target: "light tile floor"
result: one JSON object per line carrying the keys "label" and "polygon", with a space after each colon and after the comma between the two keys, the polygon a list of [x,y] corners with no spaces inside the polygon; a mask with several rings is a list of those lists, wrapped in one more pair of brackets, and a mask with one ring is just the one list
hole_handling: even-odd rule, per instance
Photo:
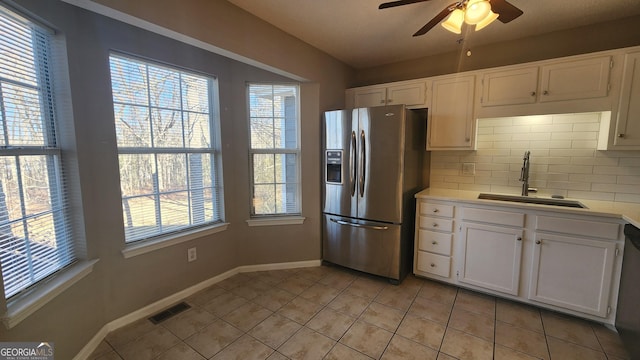
{"label": "light tile floor", "polygon": [[323,266],[319,267],[237,274],[185,300],[193,307],[157,325],[144,319],[109,334],[90,358],[104,360],[294,359],[394,359],[449,360],[484,359],[509,360],[528,359],[579,360],[602,359],[614,360],[629,359],[616,333],[601,325],[409,275],[399,286],[390,285],[386,280],[338,267]]}

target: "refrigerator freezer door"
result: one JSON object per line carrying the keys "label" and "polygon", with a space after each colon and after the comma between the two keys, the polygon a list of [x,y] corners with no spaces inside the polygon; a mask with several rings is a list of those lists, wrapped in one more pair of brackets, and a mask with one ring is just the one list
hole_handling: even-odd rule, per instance
{"label": "refrigerator freezer door", "polygon": [[[324,147],[325,151],[324,188],[325,195],[324,197],[323,212],[328,213],[356,217],[357,215],[357,203],[354,201],[357,190],[357,169],[356,165],[357,149],[357,144],[356,133],[352,129],[352,110],[327,111],[324,116]],[[341,169],[340,182],[335,182],[327,181],[327,152],[340,152],[341,160]]]}
{"label": "refrigerator freezer door", "polygon": [[394,223],[402,223],[402,204],[404,153],[405,111],[402,105],[357,109],[357,117],[359,126],[358,139],[358,177],[359,181],[357,193],[357,218]]}
{"label": "refrigerator freezer door", "polygon": [[372,222],[325,214],[323,221],[323,259],[330,262],[350,268],[400,281],[401,241],[401,225]]}

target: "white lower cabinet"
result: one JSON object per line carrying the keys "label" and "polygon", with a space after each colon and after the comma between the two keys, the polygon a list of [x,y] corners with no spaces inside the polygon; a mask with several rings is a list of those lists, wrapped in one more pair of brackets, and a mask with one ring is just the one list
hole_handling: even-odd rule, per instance
{"label": "white lower cabinet", "polygon": [[461,247],[460,270],[459,281],[484,288],[512,295],[518,295],[520,278],[522,251],[523,229],[525,222],[525,214],[516,212],[508,212],[492,209],[467,207],[462,209],[462,224],[460,232]]}
{"label": "white lower cabinet", "polygon": [[451,278],[451,259],[453,244],[454,210],[454,206],[446,203],[430,202],[418,201],[417,207],[416,236],[414,255],[414,273],[421,276],[437,278],[441,280]]}
{"label": "white lower cabinet", "polygon": [[536,230],[530,279],[528,298],[535,301],[601,317],[606,317],[616,302],[616,296],[611,297],[614,282],[619,281],[619,266],[616,272],[616,258],[621,254],[619,250],[623,245],[620,233],[621,225],[613,222],[598,221],[597,217],[566,218],[541,215],[536,218]]}
{"label": "white lower cabinet", "polygon": [[517,296],[519,290],[520,272],[522,252],[522,240],[523,230],[505,227],[470,223],[463,223],[461,234],[462,245],[460,281],[469,284]]}
{"label": "white lower cabinet", "polygon": [[474,204],[470,202],[449,202],[445,205],[428,199],[418,199],[419,204],[417,213],[414,270],[415,275],[426,277],[585,318],[614,325],[624,242],[622,227],[623,221],[595,215],[570,213],[527,207],[506,207]]}
{"label": "white lower cabinet", "polygon": [[535,242],[528,299],[602,317],[606,317],[609,307],[609,298],[613,277],[613,267],[616,249],[616,243],[611,241],[605,241],[538,233],[535,237]]}

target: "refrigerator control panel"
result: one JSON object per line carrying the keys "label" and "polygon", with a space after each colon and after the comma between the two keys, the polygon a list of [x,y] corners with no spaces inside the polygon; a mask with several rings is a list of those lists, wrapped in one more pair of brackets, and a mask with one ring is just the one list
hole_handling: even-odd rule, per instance
{"label": "refrigerator control panel", "polygon": [[342,150],[326,150],[325,158],[326,164],[326,183],[342,183]]}

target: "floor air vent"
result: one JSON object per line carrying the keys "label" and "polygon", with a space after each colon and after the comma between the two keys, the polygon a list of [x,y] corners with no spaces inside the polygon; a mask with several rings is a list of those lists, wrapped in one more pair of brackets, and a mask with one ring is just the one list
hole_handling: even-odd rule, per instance
{"label": "floor air vent", "polygon": [[184,302],[181,302],[149,318],[152,323],[157,324],[162,322],[177,314],[190,308],[191,306]]}

